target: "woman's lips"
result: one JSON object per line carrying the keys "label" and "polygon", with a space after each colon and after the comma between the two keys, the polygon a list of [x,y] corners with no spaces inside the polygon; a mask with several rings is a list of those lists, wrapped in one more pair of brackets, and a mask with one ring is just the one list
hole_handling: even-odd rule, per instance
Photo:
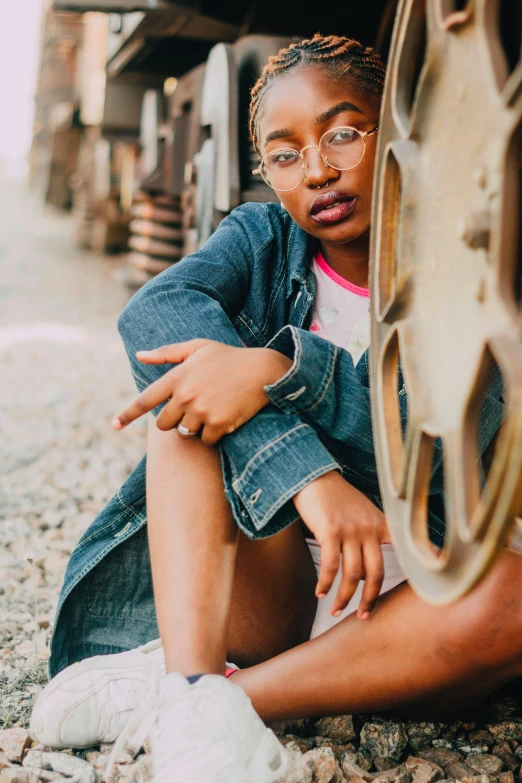
{"label": "woman's lips", "polygon": [[348,217],[352,212],[355,206],[356,196],[350,199],[337,204],[336,206],[332,206],[321,210],[311,215],[312,219],[322,224],[328,225],[336,223]]}

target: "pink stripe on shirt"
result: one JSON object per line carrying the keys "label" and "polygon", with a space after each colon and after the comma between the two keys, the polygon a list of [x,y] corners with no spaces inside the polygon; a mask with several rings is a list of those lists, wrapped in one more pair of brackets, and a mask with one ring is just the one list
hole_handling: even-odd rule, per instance
{"label": "pink stripe on shirt", "polygon": [[317,251],[315,255],[315,260],[320,268],[333,280],[342,287],[360,296],[370,297],[370,293],[369,289],[357,286],[348,281],[336,272],[328,265],[320,251]]}

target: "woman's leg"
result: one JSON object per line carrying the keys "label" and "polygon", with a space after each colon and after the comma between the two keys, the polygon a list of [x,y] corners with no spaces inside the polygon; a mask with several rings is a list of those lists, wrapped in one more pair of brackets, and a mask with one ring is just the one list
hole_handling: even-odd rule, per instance
{"label": "woman's leg", "polygon": [[[313,620],[315,573],[298,525],[266,541],[241,540],[241,557],[236,558],[238,535],[224,493],[218,452],[195,439],[184,442],[175,432],[161,433],[152,423],[149,443],[148,468],[149,535],[158,622],[165,650],[168,671],[195,672],[222,672],[227,649],[230,659],[243,665],[267,658],[306,639]],[[517,589],[522,575],[522,556],[505,551],[488,577],[469,595],[450,607],[433,607],[424,603],[404,584],[381,597],[369,621],[360,622],[354,614],[323,635],[262,663],[234,674],[233,680],[249,694],[258,713],[266,719],[405,708],[439,712],[445,706],[462,707],[477,701],[502,684],[522,674],[522,597]]]}
{"label": "woman's leg", "polygon": [[316,571],[300,525],[294,524],[272,537],[262,540],[250,540],[240,532],[232,598],[232,604],[227,659],[240,666],[252,666],[308,641],[314,620],[317,604],[315,589],[317,580]]}
{"label": "woman's leg", "polygon": [[233,680],[245,690],[259,714],[266,720],[285,718],[409,708],[412,714],[426,716],[475,704],[497,687],[522,674],[522,595],[519,588],[522,578],[522,556],[506,550],[492,570],[473,592],[452,606],[434,607],[424,603],[405,583],[380,598],[370,620],[360,621],[352,614],[334,628],[315,639],[262,664],[233,674]]}
{"label": "woman's leg", "polygon": [[225,656],[240,665],[251,665],[267,659],[308,639],[315,614],[315,569],[299,526],[294,525],[270,539],[252,542],[238,532],[225,496],[218,450],[204,445],[198,438],[183,440],[176,431],[162,432],[150,421],[147,466],[147,505],[149,542],[157,618],[165,653],[167,672],[176,671],[187,675],[198,673],[224,673]]}

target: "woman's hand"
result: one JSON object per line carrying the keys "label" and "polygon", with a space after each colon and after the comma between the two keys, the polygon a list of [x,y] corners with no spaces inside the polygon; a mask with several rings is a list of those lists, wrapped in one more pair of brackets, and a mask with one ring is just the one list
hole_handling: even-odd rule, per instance
{"label": "woman's hand", "polygon": [[359,619],[367,619],[378,597],[384,577],[384,568],[381,543],[392,543],[384,515],[364,494],[345,481],[336,470],[317,478],[294,496],[294,504],[303,521],[313,534],[321,548],[321,568],[316,590],[317,598],[323,598],[328,593],[338,572],[340,560],[342,559],[342,580],[331,610],[332,616],[339,616],[356,591],[359,581],[364,580],[363,592],[357,613]]}
{"label": "woman's hand", "polygon": [[144,364],[161,364],[172,363],[177,365],[152,384],[132,403],[114,418],[111,423],[114,429],[120,429],[167,400],[169,400],[156,419],[157,427],[162,430],[170,430],[181,424],[192,433],[201,431],[201,438],[207,444],[213,445],[224,435],[232,432],[251,418],[269,402],[263,387],[274,382],[283,376],[292,365],[292,361],[277,351],[264,348],[240,348],[205,339],[196,339],[188,342],[170,345],[149,351],[140,351],[135,355]]}

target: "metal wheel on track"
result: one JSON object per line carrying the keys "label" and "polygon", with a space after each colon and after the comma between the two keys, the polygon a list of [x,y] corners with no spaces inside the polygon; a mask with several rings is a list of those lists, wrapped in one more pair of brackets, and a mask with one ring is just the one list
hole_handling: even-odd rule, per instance
{"label": "metal wheel on track", "polygon": [[[397,14],[379,132],[372,237],[372,404],[377,461],[385,510],[400,562],[415,591],[432,603],[448,603],[468,591],[490,566],[522,505],[522,358],[520,301],[521,241],[522,60],[520,56],[522,19],[520,0],[402,0]],[[480,411],[494,373],[501,371],[507,408],[484,485],[477,432]],[[429,541],[428,510],[432,462],[443,457],[446,528],[444,547],[436,553]],[[404,386],[398,389],[399,367]]]}

